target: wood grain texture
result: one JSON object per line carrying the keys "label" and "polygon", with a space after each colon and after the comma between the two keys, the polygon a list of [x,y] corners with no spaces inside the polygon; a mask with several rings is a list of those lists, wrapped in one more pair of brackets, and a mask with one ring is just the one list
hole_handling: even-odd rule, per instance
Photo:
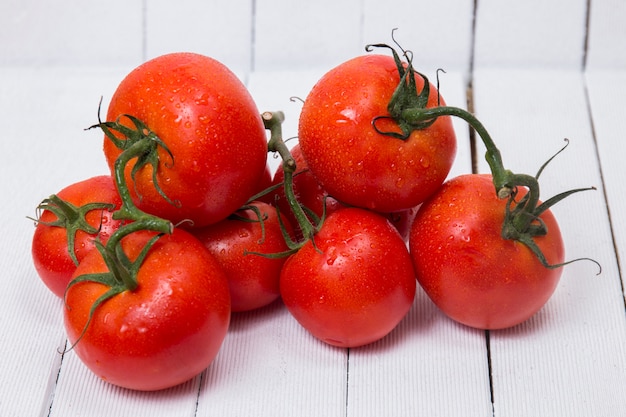
{"label": "wood grain texture", "polygon": [[[221,2],[110,1],[102,4],[68,0],[52,3],[8,0],[0,4],[0,135],[4,159],[0,167],[1,189],[7,198],[0,211],[0,345],[5,348],[0,358],[0,417],[25,416],[290,416],[555,416],[613,416],[626,414],[626,322],[623,272],[626,255],[626,203],[621,182],[626,178],[623,99],[626,95],[626,7],[618,0],[501,2],[492,0],[394,1],[359,0],[297,3],[288,0]],[[280,302],[260,310],[234,316],[231,328],[217,359],[201,375],[175,388],[151,394],[115,388],[92,375],[71,351],[63,354],[62,302],[49,293],[36,275],[30,256],[34,209],[39,201],[72,182],[106,172],[101,133],[83,130],[96,121],[100,96],[104,107],[122,77],[145,59],[176,50],[192,50],[217,57],[233,69],[248,86],[260,110],[285,110],[284,136],[296,136],[300,103],[289,98],[304,97],[324,72],[344,60],[362,53],[366,43],[389,42],[393,27],[399,42],[414,53],[416,65],[434,80],[437,67],[449,71],[440,75],[441,91],[449,105],[467,107],[467,86],[472,84],[473,107],[501,149],[505,164],[515,171],[533,173],[570,138],[570,145],[541,175],[543,197],[576,187],[596,186],[599,190],[572,196],[554,208],[563,232],[568,258],[591,256],[603,265],[602,275],[590,261],[567,265],[555,295],[534,318],[512,329],[486,333],[450,322],[420,290],[410,312],[396,330],[380,342],[358,349],[336,349],[317,341],[299,326]],[[452,176],[472,171],[472,156],[467,125],[456,121],[459,149]],[[475,156],[479,171],[487,171],[480,143]]]}

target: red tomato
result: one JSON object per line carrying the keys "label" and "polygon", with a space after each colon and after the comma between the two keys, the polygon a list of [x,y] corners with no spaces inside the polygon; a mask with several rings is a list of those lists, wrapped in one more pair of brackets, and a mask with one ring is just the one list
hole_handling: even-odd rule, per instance
{"label": "red tomato", "polygon": [[[554,292],[563,268],[551,269],[544,267],[535,255],[522,243],[501,238],[501,231],[505,213],[506,200],[498,199],[495,193],[491,175],[470,174],[458,177],[446,182],[439,191],[420,208],[412,227],[409,243],[418,281],[435,304],[452,319],[469,326],[482,329],[497,329],[511,327],[526,320],[542,308]],[[559,227],[552,213],[548,210],[540,216],[549,231],[547,235],[534,239],[550,264],[561,264],[564,258],[564,247]]]}
{"label": "red tomato", "polygon": [[[256,194],[264,191],[272,185],[272,181],[273,177],[271,169],[269,164],[266,164],[265,170],[262,175],[262,176],[259,180],[255,189],[253,195],[249,196],[251,197]],[[264,195],[261,199],[266,198]]]}
{"label": "red tomato", "polygon": [[[127,388],[139,390],[157,390],[173,386],[192,378],[206,368],[216,356],[228,329],[230,317],[230,299],[226,278],[218,263],[197,239],[183,230],[177,229],[170,235],[164,235],[153,245],[140,267],[137,277],[138,287],[133,291],[123,291],[98,306],[82,338],[78,339],[88,320],[90,307],[110,288],[102,284],[93,282],[80,282],[70,286],[67,292],[64,313],[65,326],[69,341],[78,356],[90,370],[107,382]],[[155,232],[141,231],[126,236],[122,241],[122,247],[131,260],[135,259]],[[106,272],[107,268],[99,251],[92,251],[83,260],[73,276]]]}
{"label": "red tomato", "polygon": [[408,312],[414,299],[417,284],[407,247],[396,229],[383,217],[375,213],[358,208],[343,208],[330,215],[314,238],[315,246],[310,240],[296,253],[287,260],[281,273],[280,290],[285,305],[298,322],[313,335],[326,343],[342,347],[355,347],[376,341],[390,333]]}
{"label": "red tomato", "polygon": [[[286,257],[274,258],[265,257],[255,254],[246,254],[251,252],[274,254],[289,250],[284,240],[278,218],[278,214],[275,208],[263,202],[253,202],[252,205],[256,207],[264,218],[263,222],[264,232],[257,216],[251,209],[237,211],[235,215],[241,218],[234,217],[226,219],[216,224],[193,231],[194,235],[199,238],[220,263],[227,276],[231,295],[232,311],[236,312],[252,310],[269,304],[279,298],[279,276]],[[283,223],[288,222],[283,217]]]}
{"label": "red tomato", "polygon": [[[380,116],[389,116],[387,105],[401,80],[393,57],[378,55],[365,55],[347,61],[325,74],[312,89],[304,103],[299,121],[299,141],[305,158],[312,172],[329,194],[345,203],[382,212],[398,211],[415,207],[436,191],[448,175],[456,153],[456,139],[450,117],[440,117],[429,127],[412,133],[406,141],[378,133],[373,126],[373,120]],[[386,119],[379,121],[378,127],[382,130],[398,131],[396,123]],[[437,106],[437,90],[431,85],[427,108]],[[422,77],[416,77],[417,86],[420,91],[424,83]]]}
{"label": "red tomato", "polygon": [[[121,82],[111,100],[106,121],[113,122],[119,118],[120,123],[132,127],[130,120],[122,115],[129,114],[140,120],[163,141],[173,156],[174,161],[162,147],[158,149],[159,160],[157,172],[157,183],[171,201],[167,201],[157,190],[152,177],[153,171],[149,164],[137,171],[134,187],[130,175],[135,163],[127,164],[126,179],[135,202],[139,209],[169,220],[176,224],[184,220],[191,220],[196,227],[214,223],[225,218],[245,203],[255,191],[266,167],[267,143],[263,122],[252,97],[238,78],[226,67],[214,59],[191,53],[174,53],[155,58],[136,68]],[[108,137],[104,140],[104,151],[111,170],[121,151]]]}
{"label": "red tomato", "polygon": [[[101,242],[106,243],[110,235],[120,226],[121,222],[111,218],[113,210],[120,207],[121,201],[112,178],[107,176],[98,176],[72,184],[60,191],[56,196],[66,202],[77,208],[94,203],[103,203],[110,204],[114,207],[109,210],[100,208],[92,210],[74,220],[68,217],[62,219],[68,222],[76,222],[83,218],[97,233],[91,234],[84,230],[77,230],[74,234],[74,252],[77,262],[81,261],[85,255],[94,249],[94,239],[99,238]],[[48,224],[61,220],[51,210],[44,210],[39,217],[32,241],[32,255],[35,268],[45,285],[57,296],[63,297],[66,288],[77,266],[71,257],[68,247],[67,226],[53,226]]]}
{"label": "red tomato", "polygon": [[[334,198],[330,197],[328,192],[323,188],[309,169],[307,163],[302,154],[301,148],[298,143],[291,150],[292,156],[296,162],[296,174],[293,178],[293,186],[294,194],[299,203],[311,210],[320,218],[324,212],[324,202],[326,205],[326,214],[328,215],[342,207],[347,207]],[[382,214],[398,229],[403,239],[408,239],[410,226],[417,211],[416,207],[400,211]],[[298,225],[297,221],[291,210],[284,193],[284,188],[278,188],[276,192],[270,195],[269,200],[273,201],[278,207],[281,213],[285,214],[292,225]],[[275,185],[284,181],[284,172],[281,164],[277,169],[272,183]],[[300,230],[296,228],[297,233],[295,237],[299,239],[303,237]],[[278,199],[273,198],[276,195]]]}

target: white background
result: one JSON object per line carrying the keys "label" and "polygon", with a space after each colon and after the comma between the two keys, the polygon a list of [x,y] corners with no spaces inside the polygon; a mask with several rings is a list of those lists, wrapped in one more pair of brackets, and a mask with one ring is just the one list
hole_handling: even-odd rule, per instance
{"label": "white background", "polygon": [[[210,1],[110,0],[106,2],[5,0],[0,3],[0,181],[3,201],[0,205],[0,416],[358,416],[626,416],[626,320],[620,260],[626,259],[626,201],[623,193],[625,141],[626,53],[626,2],[618,0],[402,0],[293,1],[285,0]],[[600,276],[591,262],[567,265],[555,295],[541,312],[522,325],[503,331],[484,332],[467,328],[446,319],[419,290],[412,311],[394,332],[378,343],[351,351],[326,346],[303,331],[280,303],[254,312],[234,316],[229,334],[215,362],[197,378],[172,389],[154,393],[140,393],[112,387],[91,374],[73,353],[58,354],[65,344],[60,301],[47,291],[35,273],[30,256],[34,208],[44,198],[71,183],[106,172],[100,133],[83,130],[95,122],[101,95],[105,104],[124,75],[142,62],[163,53],[186,50],[212,55],[233,69],[247,85],[261,110],[285,110],[285,135],[296,135],[299,105],[288,98],[305,95],[323,73],[344,60],[364,53],[365,43],[390,42],[391,29],[398,27],[397,39],[415,54],[415,65],[433,78],[436,68],[445,68],[441,90],[448,104],[466,108],[468,86],[472,86],[474,110],[499,145],[508,168],[531,174],[569,138],[572,144],[542,175],[543,196],[578,187],[596,186],[599,190],[571,197],[554,208],[564,235],[568,259],[589,255],[604,266]],[[472,171],[472,158],[467,127],[457,122],[459,149],[452,176]],[[475,156],[478,171],[487,172],[480,143]]]}

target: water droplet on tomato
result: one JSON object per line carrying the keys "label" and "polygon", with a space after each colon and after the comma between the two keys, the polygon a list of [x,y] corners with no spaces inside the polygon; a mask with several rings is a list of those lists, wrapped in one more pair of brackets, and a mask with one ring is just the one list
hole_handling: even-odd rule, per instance
{"label": "water droplet on tomato", "polygon": [[428,158],[424,157],[421,157],[419,161],[422,167],[427,168],[430,166],[430,162]]}
{"label": "water droplet on tomato", "polygon": [[203,94],[203,95],[195,100],[195,103],[198,105],[208,105],[208,96],[205,94]]}

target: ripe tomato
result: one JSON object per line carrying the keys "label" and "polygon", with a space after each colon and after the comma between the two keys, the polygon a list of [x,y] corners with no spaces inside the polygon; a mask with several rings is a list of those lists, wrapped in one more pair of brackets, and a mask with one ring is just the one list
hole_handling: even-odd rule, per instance
{"label": "ripe tomato", "polygon": [[342,347],[355,347],[379,340],[393,330],[411,308],[417,285],[408,249],[396,229],[383,217],[375,213],[358,208],[345,208],[332,213],[326,220],[318,233],[286,261],[281,273],[280,284],[281,295],[287,308],[299,323],[313,335],[326,343]]}
{"label": "ripe tomato", "polygon": [[[563,268],[547,269],[527,247],[518,241],[502,239],[501,234],[505,213],[506,200],[498,199],[495,193],[491,175],[470,174],[457,177],[445,183],[435,195],[422,205],[417,214],[410,233],[409,245],[418,281],[435,304],[452,319],[469,326],[482,329],[497,329],[511,327],[524,321],[540,310],[552,295],[558,283]],[[564,258],[564,247],[559,227],[552,213],[548,209],[540,217],[547,227],[548,234],[534,239],[550,264],[561,264]],[[518,200],[523,194],[521,189]]]}
{"label": "ripe tomato", "polygon": [[[230,317],[230,299],[226,278],[218,263],[195,237],[181,229],[177,229],[170,235],[164,235],[153,245],[140,267],[137,277],[138,287],[133,291],[124,291],[105,301],[97,307],[85,332],[78,341],[88,320],[91,306],[110,288],[102,284],[89,281],[78,282],[68,288],[64,313],[64,322],[69,341],[77,355],[91,371],[109,383],[136,390],[156,390],[174,386],[191,378],[206,368],[216,356],[228,329]],[[139,231],[122,238],[122,247],[131,260],[135,259],[155,232]],[[107,268],[98,250],[89,253],[79,265],[74,276],[106,272]]]}
{"label": "ripe tomato", "polygon": [[[250,204],[258,209],[263,219],[263,230],[257,216],[251,209],[241,210],[235,213],[236,217],[228,218],[216,224],[192,231],[195,236],[201,241],[216,258],[226,273],[228,279],[231,296],[232,311],[236,312],[252,310],[269,304],[279,297],[279,280],[280,272],[286,258],[269,258],[247,252],[254,252],[268,254],[274,254],[287,251],[288,248],[283,237],[276,209],[268,204],[256,201]],[[283,217],[283,221],[288,228],[287,220]]]}
{"label": "ripe tomato", "polygon": [[[122,115],[130,115],[140,120],[163,141],[173,158],[162,148],[158,149],[159,161],[155,180],[170,201],[160,195],[153,181],[153,168],[146,164],[136,173],[135,184],[129,187],[136,205],[139,209],[169,220],[176,224],[184,220],[191,220],[196,227],[214,223],[225,218],[246,202],[255,191],[266,167],[267,143],[264,126],[256,105],[243,84],[228,68],[214,59],[193,53],[172,53],[155,58],[139,66],[124,78],[111,98],[106,121],[113,122],[117,120],[126,126],[133,127],[131,121]],[[104,152],[113,173],[115,161],[122,151],[108,138],[104,139]],[[131,173],[135,163],[126,166],[126,182],[132,184]]]}
{"label": "ripe tomato", "polygon": [[120,207],[121,201],[112,178],[107,175],[95,177],[69,185],[56,194],[57,197],[78,209],[83,206],[94,203],[107,203],[112,205],[110,209],[99,208],[87,211],[84,217],[76,212],[67,216],[61,214],[62,220],[50,210],[44,210],[39,217],[32,240],[31,250],[35,268],[44,284],[57,296],[63,297],[66,288],[77,266],[70,254],[68,247],[68,229],[63,225],[55,226],[49,224],[61,220],[76,223],[82,218],[97,233],[91,234],[83,229],[72,232],[75,258],[79,263],[94,247],[93,240],[97,238],[105,244],[110,235],[120,226],[121,222],[112,219],[112,212]]}
{"label": "ripe tomato", "polygon": [[[387,106],[401,79],[393,57],[378,55],[365,55],[346,61],[325,74],[313,88],[304,102],[299,121],[299,141],[305,158],[312,172],[328,193],[344,203],[383,212],[398,211],[415,207],[436,191],[448,175],[456,153],[456,139],[450,117],[442,116],[429,127],[412,133],[406,141],[378,133],[373,124],[374,119],[380,116],[389,116]],[[398,131],[397,124],[382,118],[378,127],[382,130]],[[435,87],[431,85],[427,107],[437,106],[438,95]],[[425,81],[420,77],[416,77],[417,89],[421,90]]]}
{"label": "ripe tomato", "polygon": [[[291,150],[291,154],[296,162],[296,174],[293,178],[293,186],[294,194],[299,203],[312,211],[320,218],[324,212],[324,204],[326,204],[326,214],[328,215],[342,207],[347,207],[331,196],[321,185],[309,169],[307,163],[302,154],[301,148],[298,143]],[[412,221],[417,211],[416,207],[408,209],[384,214],[398,230],[403,238],[407,240]],[[284,192],[284,188],[281,187],[271,194],[268,200],[276,204],[282,213],[286,215],[292,225],[297,225],[297,221],[290,208]],[[279,165],[273,179],[273,185],[278,184],[284,181],[284,173],[282,165]],[[300,239],[302,236],[300,229],[296,228],[296,238]],[[278,196],[277,200],[274,196]]]}

